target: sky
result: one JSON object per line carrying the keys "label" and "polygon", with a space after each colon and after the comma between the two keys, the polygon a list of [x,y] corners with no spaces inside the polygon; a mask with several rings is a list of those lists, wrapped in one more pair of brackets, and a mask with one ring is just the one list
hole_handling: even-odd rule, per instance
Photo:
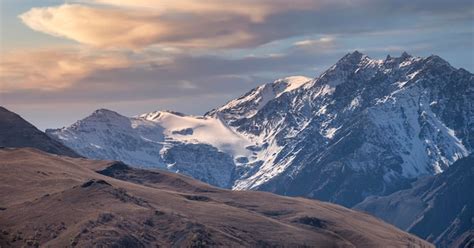
{"label": "sky", "polygon": [[257,86],[287,76],[300,75],[316,77],[345,54],[357,50],[373,58],[383,58],[389,55],[398,56],[405,51],[414,56],[439,55],[456,67],[474,71],[474,2],[470,0],[414,0],[408,1],[388,0],[210,0],[62,0],[0,0],[0,104],[17,113],[42,130],[67,126],[101,108],[107,108],[128,116],[159,110],[171,110],[200,116]]}

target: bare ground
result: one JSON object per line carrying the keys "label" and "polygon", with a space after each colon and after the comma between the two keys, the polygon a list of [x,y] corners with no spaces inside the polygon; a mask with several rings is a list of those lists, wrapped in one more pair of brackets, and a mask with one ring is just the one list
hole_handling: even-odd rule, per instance
{"label": "bare ground", "polygon": [[119,162],[90,160],[53,155],[30,148],[13,149],[5,148],[0,150],[0,247],[211,247],[380,247],[432,247],[431,244],[368,215],[332,204],[300,198],[285,197],[263,192],[245,191],[232,191],[216,188],[184,176],[158,170],[145,170],[131,168]]}

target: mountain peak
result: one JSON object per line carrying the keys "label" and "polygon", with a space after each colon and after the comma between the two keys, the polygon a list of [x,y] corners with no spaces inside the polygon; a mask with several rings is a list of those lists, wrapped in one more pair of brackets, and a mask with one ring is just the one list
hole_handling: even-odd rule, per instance
{"label": "mountain peak", "polygon": [[370,61],[370,59],[367,55],[363,54],[356,50],[353,52],[349,53],[344,56],[331,68],[328,70],[332,70],[336,69],[336,71],[341,71],[339,70],[346,71],[351,71],[355,69],[356,67],[360,66],[361,63]]}
{"label": "mountain peak", "polygon": [[85,122],[109,122],[118,120],[119,121],[127,121],[128,119],[127,117],[123,116],[118,113],[114,111],[102,108],[96,110],[91,114],[85,118],[72,125],[74,126],[81,125]]}
{"label": "mountain peak", "polygon": [[98,109],[93,112],[92,115],[118,115],[118,113],[114,111],[108,109],[102,108],[100,109]]}
{"label": "mountain peak", "polygon": [[342,62],[345,63],[349,62],[356,63],[356,64],[362,60],[362,58],[366,57],[367,56],[361,53],[357,50],[354,50],[356,51],[347,54],[339,60],[338,64]]}
{"label": "mountain peak", "polygon": [[405,59],[413,57],[405,51],[404,51],[401,56],[400,58]]}
{"label": "mountain peak", "polygon": [[349,53],[344,56],[335,64],[323,73],[321,75],[318,80],[317,79],[318,84],[327,84],[331,86],[335,86],[345,82],[348,75],[358,71],[358,69],[369,66],[372,67],[377,66],[378,61],[372,59],[356,50],[355,52]]}
{"label": "mountain peak", "polygon": [[352,52],[347,54],[346,56],[359,57],[361,57],[365,55],[357,50],[356,50]]}
{"label": "mountain peak", "polygon": [[432,65],[445,66],[443,65],[451,66],[448,62],[439,56],[437,55],[431,55],[425,59],[428,65]]}
{"label": "mountain peak", "polygon": [[105,118],[112,118],[123,117],[123,116],[114,111],[108,109],[102,108],[94,111],[89,117],[102,119]]}
{"label": "mountain peak", "polygon": [[284,78],[278,79],[273,82],[267,83],[259,86],[242,96],[227,103],[219,108],[210,111],[204,114],[207,116],[215,116],[218,112],[226,116],[225,119],[233,119],[236,117],[240,118],[244,117],[246,118],[252,116],[272,100],[279,97],[287,92],[294,91],[312,81],[312,78],[301,76],[292,76]]}
{"label": "mountain peak", "polygon": [[385,62],[401,62],[411,58],[413,58],[413,56],[409,54],[405,51],[400,55],[402,56],[398,57],[392,57],[389,53],[386,57]]}

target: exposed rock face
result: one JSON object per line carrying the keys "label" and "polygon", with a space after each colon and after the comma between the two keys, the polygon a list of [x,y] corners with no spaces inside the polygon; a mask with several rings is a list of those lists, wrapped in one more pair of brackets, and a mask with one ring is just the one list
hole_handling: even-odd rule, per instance
{"label": "exposed rock face", "polygon": [[361,203],[355,206],[355,209],[366,211],[384,220],[412,233],[433,243],[440,247],[449,247],[455,244],[469,244],[469,238],[472,241],[474,225],[474,185],[474,155],[456,161],[444,172],[435,176],[419,179],[408,189],[396,192],[390,195],[382,197],[370,197]]}
{"label": "exposed rock face", "polygon": [[169,170],[184,174],[216,186],[227,188],[233,186],[228,183],[232,181],[235,165],[232,158],[229,154],[219,151],[214,146],[203,144],[177,144],[165,150],[163,154],[163,158],[166,163],[169,164]]}

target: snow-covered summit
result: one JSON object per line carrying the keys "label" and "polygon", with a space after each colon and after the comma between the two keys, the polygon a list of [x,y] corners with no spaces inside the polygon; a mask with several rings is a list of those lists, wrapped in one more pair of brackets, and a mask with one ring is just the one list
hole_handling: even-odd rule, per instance
{"label": "snow-covered summit", "polygon": [[292,92],[310,83],[314,79],[303,76],[292,76],[276,80],[273,82],[259,86],[242,96],[229,102],[220,108],[213,110],[205,114],[205,116],[216,116],[218,112],[220,118],[236,120],[238,119],[248,118],[255,114],[270,101],[281,96],[283,93]]}
{"label": "snow-covered summit", "polygon": [[116,112],[108,109],[98,109],[84,119],[87,120],[94,120],[107,121],[111,121],[119,119],[124,119],[124,116],[123,116]]}

